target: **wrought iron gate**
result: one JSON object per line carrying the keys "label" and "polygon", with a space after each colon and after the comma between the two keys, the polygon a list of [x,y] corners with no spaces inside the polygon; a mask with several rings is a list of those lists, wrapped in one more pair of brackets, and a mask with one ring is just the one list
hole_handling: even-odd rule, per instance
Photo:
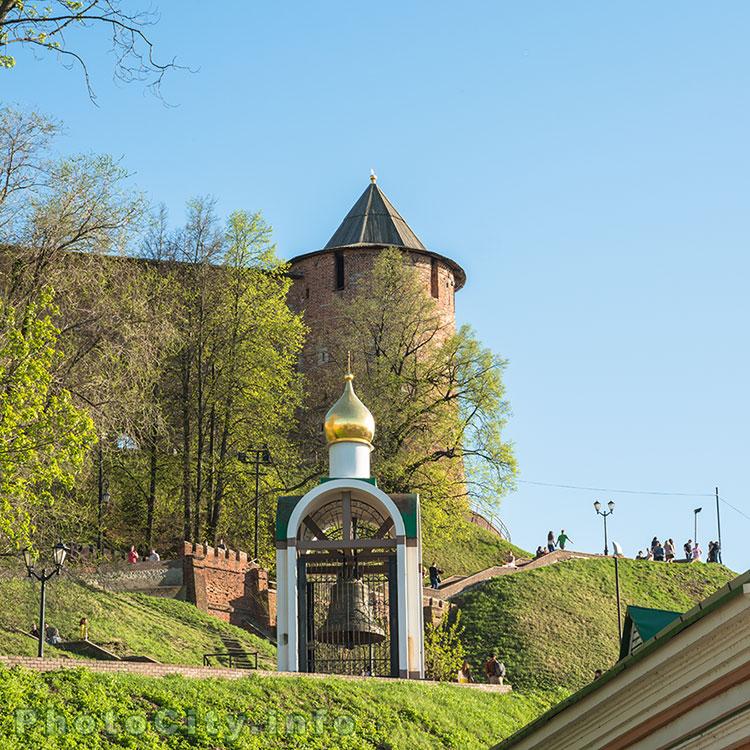
{"label": "wrought iron gate", "polygon": [[314,555],[302,555],[298,561],[299,661],[300,671],[336,674],[395,677],[399,675],[398,662],[397,583],[395,554],[369,555],[366,564],[345,557],[341,560],[322,559]]}

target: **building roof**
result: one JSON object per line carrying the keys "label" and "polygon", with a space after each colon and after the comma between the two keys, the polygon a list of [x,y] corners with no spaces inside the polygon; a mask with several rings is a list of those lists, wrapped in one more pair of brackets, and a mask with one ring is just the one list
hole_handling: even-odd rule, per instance
{"label": "building roof", "polygon": [[632,653],[672,622],[680,617],[680,612],[640,607],[629,605],[626,611],[620,654],[621,659]]}
{"label": "building roof", "polygon": [[451,268],[455,279],[455,289],[459,290],[465,285],[466,273],[456,262],[445,256],[429,250],[422,242],[378,186],[373,175],[368,186],[352,207],[323,249],[298,255],[290,259],[291,263],[322,253],[347,248],[371,247],[380,248],[394,247],[428,255],[444,262]]}
{"label": "building roof", "polygon": [[750,584],[750,569],[734,579],[688,611],[671,620],[667,625],[656,633],[634,652],[621,659],[601,677],[585,686],[512,735],[493,747],[492,750],[508,750],[552,720],[564,711],[600,689],[620,674],[662,647],[672,639],[707,615],[719,609],[744,592],[744,587]]}
{"label": "building roof", "polygon": [[377,185],[375,181],[371,182],[353,206],[324,248],[329,249],[362,245],[384,245],[419,250],[426,252],[426,248],[420,240]]}

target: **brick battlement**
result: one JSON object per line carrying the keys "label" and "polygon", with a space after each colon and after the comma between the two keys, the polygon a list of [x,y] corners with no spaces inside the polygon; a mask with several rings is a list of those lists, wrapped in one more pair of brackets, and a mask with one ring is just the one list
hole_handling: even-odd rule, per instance
{"label": "brick battlement", "polygon": [[186,598],[200,609],[233,624],[247,628],[249,624],[270,635],[275,630],[276,610],[276,592],[270,583],[268,573],[243,551],[223,549],[205,544],[197,544],[185,541],[183,545],[183,578],[186,589]]}
{"label": "brick battlement", "polygon": [[219,563],[221,567],[232,567],[231,563],[236,563],[238,567],[246,568],[249,566],[259,567],[256,562],[243,551],[214,547],[207,544],[199,544],[186,541],[183,544],[183,557],[192,557],[197,560],[202,560],[206,565],[213,561]]}

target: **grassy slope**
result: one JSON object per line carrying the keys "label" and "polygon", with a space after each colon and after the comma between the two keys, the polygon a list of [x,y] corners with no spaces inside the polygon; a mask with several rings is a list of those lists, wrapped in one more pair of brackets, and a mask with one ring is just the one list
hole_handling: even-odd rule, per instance
{"label": "grassy slope", "polygon": [[[106,592],[76,581],[64,574],[49,583],[47,589],[47,621],[57,627],[65,639],[78,639],[78,622],[83,615],[89,618],[91,640],[117,653],[146,655],[165,663],[201,664],[203,653],[225,651],[220,636],[236,639],[249,650],[258,652],[261,668],[275,668],[275,650],[271,644],[243,630],[197,610],[193,605],[182,602],[136,594]],[[0,579],[0,600],[13,603],[13,607],[4,607],[0,613],[0,654],[35,655],[37,645],[31,638],[11,632],[13,627],[28,630],[38,616],[39,584],[33,584],[25,578]],[[64,651],[50,648],[50,652],[64,657]]]}
{"label": "grassy slope", "polygon": [[423,550],[423,562],[427,567],[435,560],[444,572],[443,577],[454,575],[468,575],[489,567],[506,563],[510,551],[517,557],[532,557],[531,554],[485,530],[474,524],[466,523],[452,540],[443,543],[436,549],[425,543]]}
{"label": "grassy slope", "polygon": [[[0,670],[0,746],[101,748],[106,747],[169,748],[324,748],[388,750],[434,750],[438,748],[482,749],[512,733],[550,706],[557,696],[537,694],[490,694],[456,686],[397,683],[385,684],[381,681],[250,676],[242,680],[196,680],[174,677],[158,679],[129,675],[99,675],[76,669],[38,675],[21,669]],[[17,709],[53,710],[66,718],[72,734],[44,739],[45,718],[14,737]],[[124,718],[135,714],[145,717],[149,727],[140,737],[127,737],[126,726],[137,727],[132,718],[127,726]],[[291,737],[285,730],[286,718],[295,713],[305,717],[307,725],[302,733]],[[238,737],[232,739],[227,720],[245,713],[247,723]],[[187,710],[195,713],[195,733],[190,737],[184,722]],[[172,736],[158,733],[158,727],[178,727]],[[92,715],[94,724],[89,727],[77,716]],[[318,710],[326,710],[316,725],[311,716]],[[214,712],[213,731],[207,720],[206,711]],[[153,721],[158,713],[162,718],[161,726]],[[249,726],[253,724],[261,728],[254,733]],[[277,722],[274,732],[268,718]],[[336,733],[335,725],[346,733]]]}
{"label": "grassy slope", "polygon": [[[614,663],[618,652],[614,572],[612,560],[589,559],[571,561],[495,579],[466,592],[455,600],[463,610],[464,640],[470,660],[479,675],[488,650],[497,649],[507,665],[509,681],[519,689],[547,689],[558,686],[573,690],[590,681],[596,668],[606,669]],[[629,604],[679,611],[685,611],[733,578],[735,574],[722,566],[699,564],[684,565],[622,560],[620,564],[621,599],[624,607]]]}

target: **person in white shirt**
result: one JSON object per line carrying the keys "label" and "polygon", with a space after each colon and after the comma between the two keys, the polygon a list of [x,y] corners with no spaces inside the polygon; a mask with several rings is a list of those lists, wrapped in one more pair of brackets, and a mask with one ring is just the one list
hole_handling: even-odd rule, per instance
{"label": "person in white shirt", "polygon": [[157,553],[155,549],[151,549],[150,553],[147,559],[148,559],[149,562],[156,562],[160,561],[160,557],[158,553]]}

